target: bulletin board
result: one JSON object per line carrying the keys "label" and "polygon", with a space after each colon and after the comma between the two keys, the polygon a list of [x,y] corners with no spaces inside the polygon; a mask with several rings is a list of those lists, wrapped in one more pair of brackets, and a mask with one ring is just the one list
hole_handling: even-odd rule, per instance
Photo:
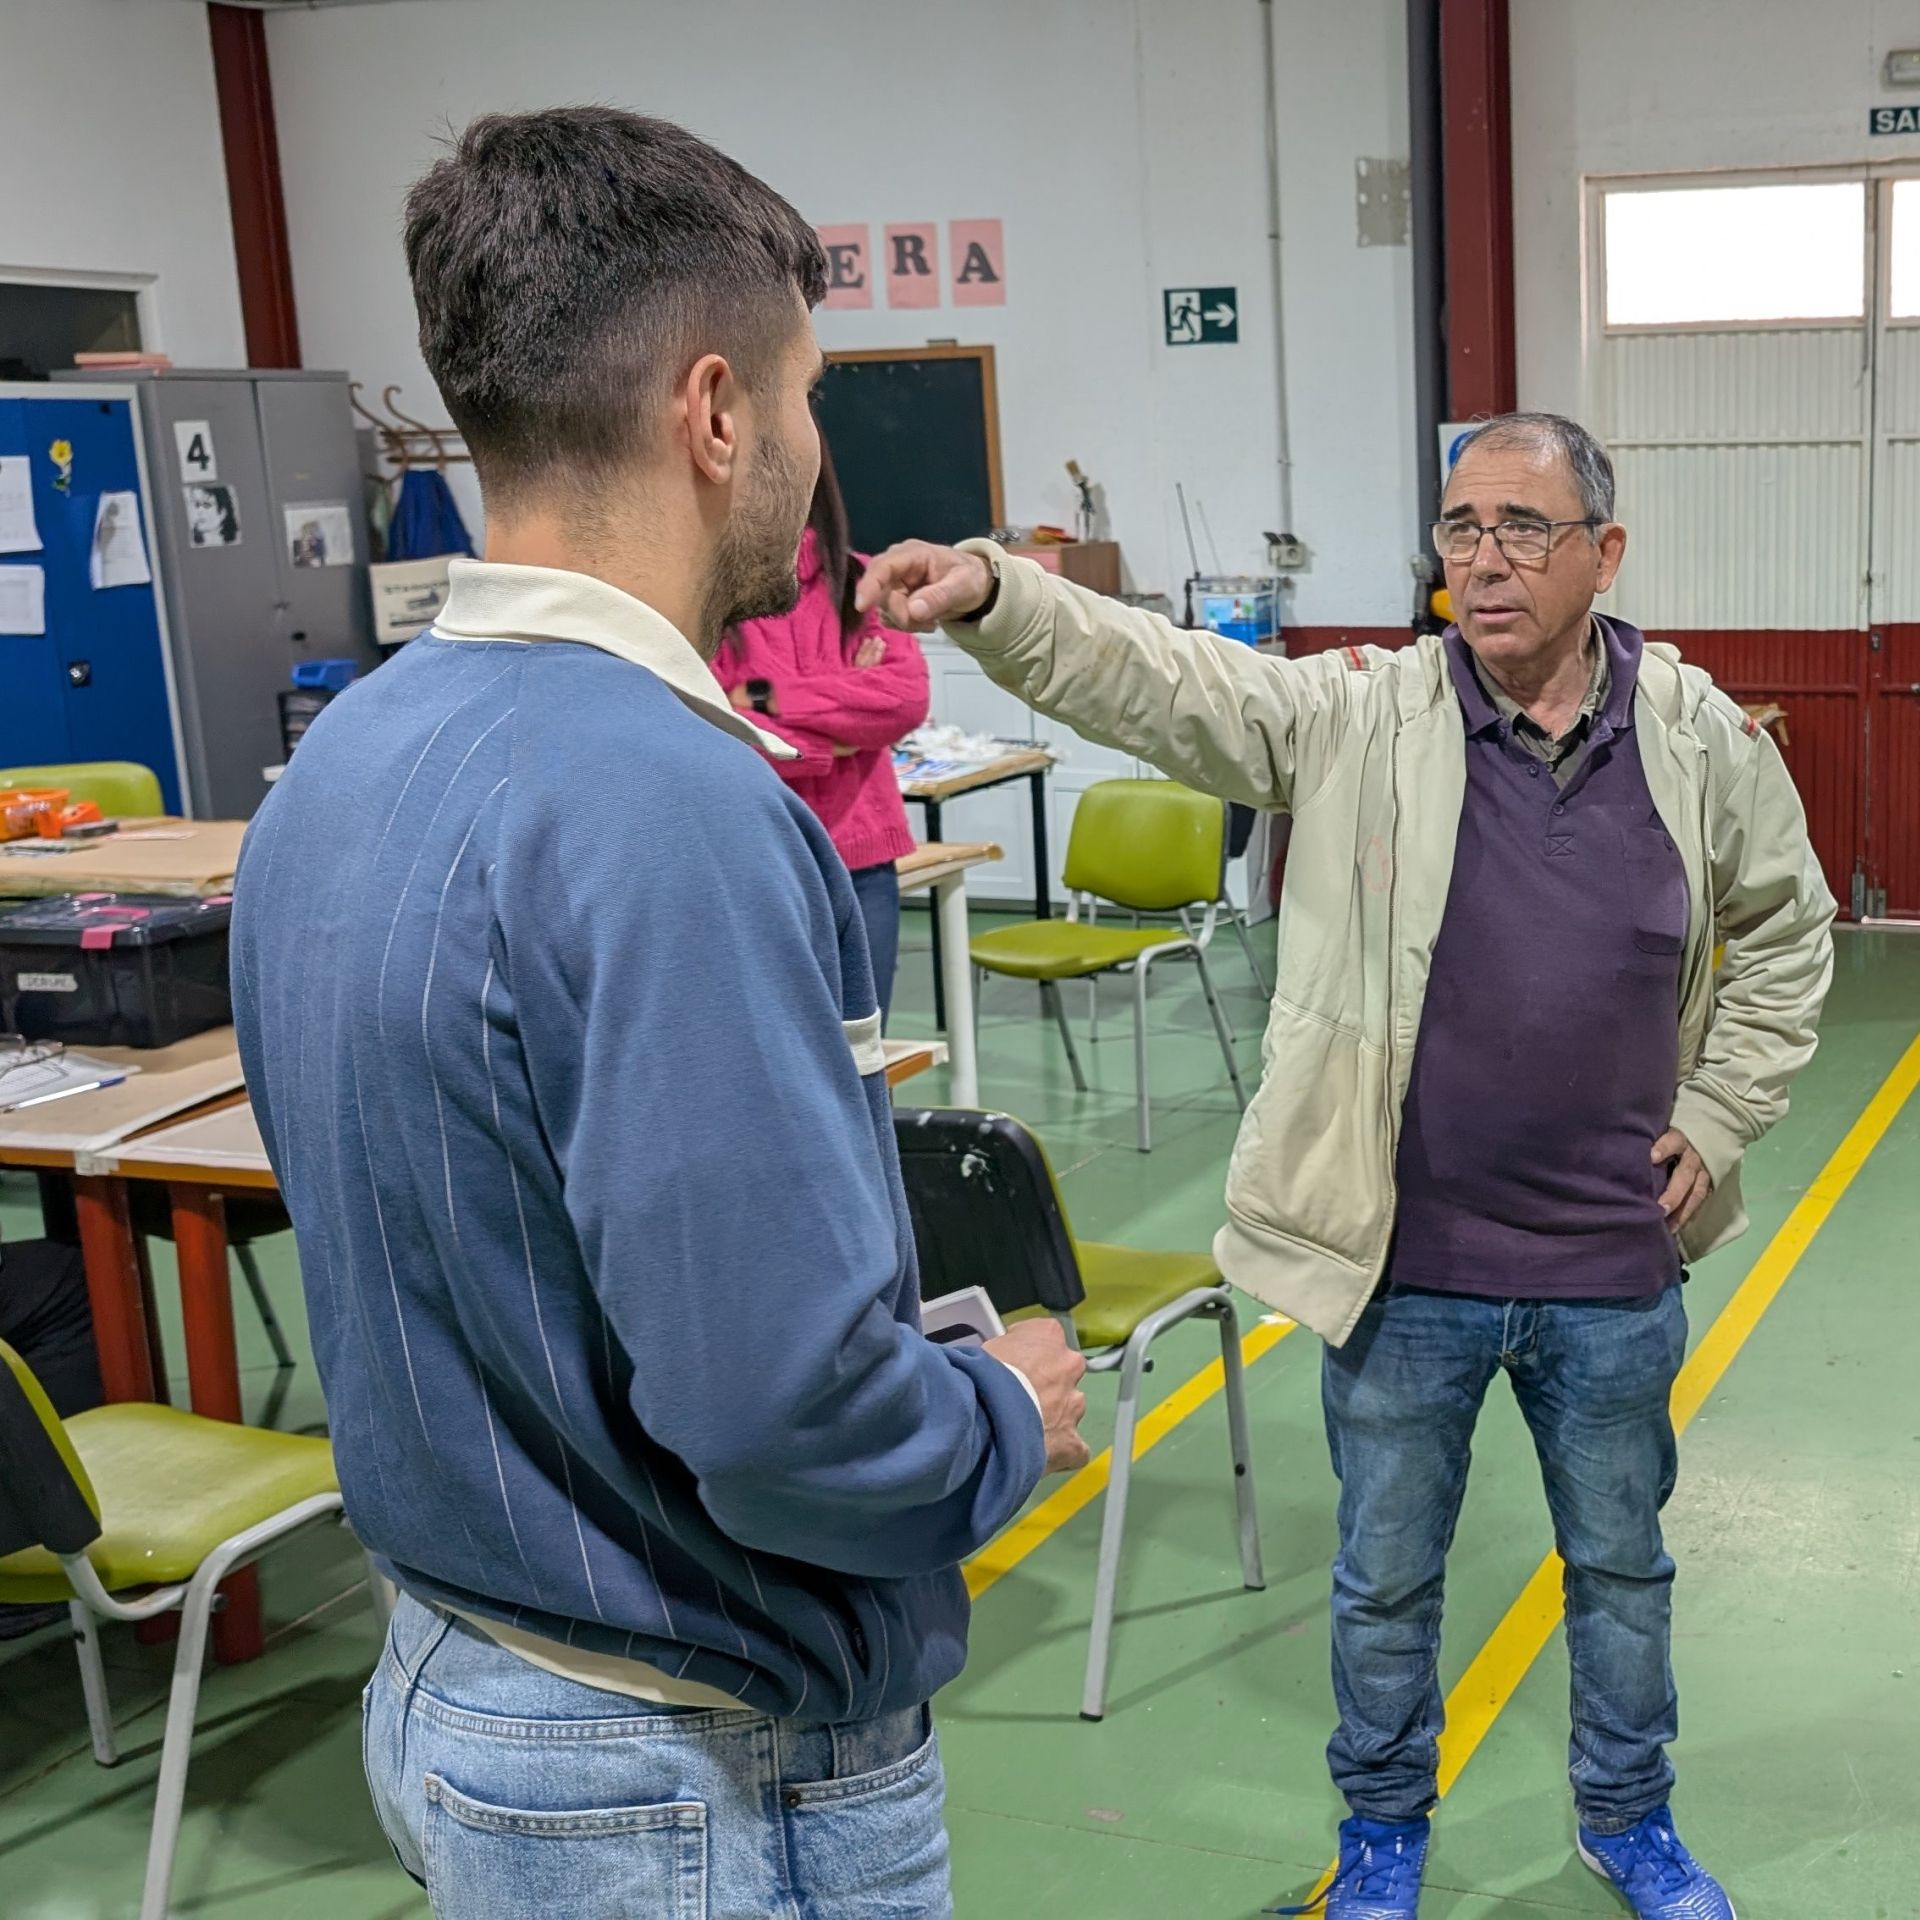
{"label": "bulletin board", "polygon": [[852,544],[860,552],[875,553],[901,539],[918,538],[946,544],[989,532],[1004,523],[995,362],[992,346],[945,345],[895,349],[865,349],[829,354],[817,409],[847,504]]}

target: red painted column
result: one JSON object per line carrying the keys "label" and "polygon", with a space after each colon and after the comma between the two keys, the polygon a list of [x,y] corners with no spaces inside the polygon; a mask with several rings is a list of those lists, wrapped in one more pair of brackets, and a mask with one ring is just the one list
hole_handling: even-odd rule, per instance
{"label": "red painted column", "polygon": [[1507,0],[1443,0],[1440,17],[1448,398],[1447,418],[1462,420],[1513,410],[1517,403],[1514,308],[1511,131]]}
{"label": "red painted column", "polygon": [[298,368],[301,360],[263,14],[240,6],[210,3],[207,8],[249,364],[255,367]]}

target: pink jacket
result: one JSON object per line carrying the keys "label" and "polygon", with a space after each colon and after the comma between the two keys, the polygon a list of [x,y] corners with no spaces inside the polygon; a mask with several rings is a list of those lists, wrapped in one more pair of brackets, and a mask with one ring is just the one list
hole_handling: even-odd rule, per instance
{"label": "pink jacket", "polygon": [[[842,639],[838,609],[821,574],[814,535],[807,530],[797,559],[802,595],[791,614],[741,623],[722,644],[713,669],[728,694],[751,679],[771,682],[775,712],[758,722],[800,750],[800,760],[777,763],[777,770],[820,817],[849,870],[891,863],[915,846],[892,766],[891,747],[928,717],[929,688],[926,664],[912,635],[887,629],[871,614],[857,634]],[[882,663],[866,669],[850,664],[859,643],[871,634],[883,637],[888,647]],[[857,749],[849,756],[835,756],[836,745]]]}

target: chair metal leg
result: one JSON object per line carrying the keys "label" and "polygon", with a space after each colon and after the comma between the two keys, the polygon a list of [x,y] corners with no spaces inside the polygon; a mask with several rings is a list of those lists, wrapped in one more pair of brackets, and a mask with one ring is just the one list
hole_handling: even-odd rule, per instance
{"label": "chair metal leg", "polygon": [[1104,1510],[1081,1718],[1093,1721],[1103,1719],[1119,1570],[1130,1482],[1139,1385],[1151,1336],[1142,1337],[1143,1328],[1129,1342],[1120,1368],[1119,1393]]}
{"label": "chair metal leg", "polygon": [[1151,1152],[1150,1078],[1148,1048],[1148,990],[1151,958],[1143,954],[1134,969],[1135,1029],[1135,1061],[1138,1119],[1138,1151]]}
{"label": "chair metal leg", "polygon": [[1248,1101],[1234,1052],[1232,1037],[1210,975],[1204,952],[1196,945],[1193,952],[1204,994],[1239,1105],[1244,1112]]}
{"label": "chair metal leg", "polygon": [[1084,1093],[1089,1090],[1075,1046],[1064,1007],[1064,1000],[1057,982],[1042,982],[1041,987],[1042,999],[1053,1018],[1063,1041],[1074,1085],[1078,1092]]}
{"label": "chair metal leg", "polygon": [[1251,970],[1263,996],[1271,998],[1272,988],[1260,963],[1255,945],[1252,939],[1249,921],[1244,909],[1232,909],[1228,915],[1247,959]]}
{"label": "chair metal leg", "polygon": [[250,1245],[240,1244],[231,1248],[234,1259],[240,1269],[274,1354],[277,1367],[285,1369],[295,1366],[295,1359],[263,1281],[253,1249]]}
{"label": "chair metal leg", "polygon": [[1220,1329],[1226,1406],[1235,1489],[1243,1583],[1248,1590],[1261,1591],[1265,1587],[1263,1563],[1244,1387],[1244,1375],[1236,1310],[1229,1299],[1216,1310]]}
{"label": "chair metal leg", "polygon": [[119,1757],[100,1642],[98,1619],[83,1601],[76,1599],[68,1602],[93,1750],[97,1763],[103,1767],[115,1766]]}
{"label": "chair metal leg", "polygon": [[224,1556],[216,1556],[203,1565],[190,1584],[184,1604],[165,1729],[140,1920],[167,1920],[169,1897],[212,1609],[218,1585],[227,1570]]}

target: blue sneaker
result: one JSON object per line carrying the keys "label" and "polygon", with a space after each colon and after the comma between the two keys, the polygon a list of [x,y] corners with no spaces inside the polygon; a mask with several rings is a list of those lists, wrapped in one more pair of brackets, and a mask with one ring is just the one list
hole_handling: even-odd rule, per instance
{"label": "blue sneaker", "polygon": [[1339,1862],[1332,1883],[1324,1893],[1308,1904],[1267,1910],[1282,1915],[1321,1914],[1324,1920],[1415,1920],[1430,1831],[1427,1819],[1397,1825],[1354,1816],[1341,1824]]}
{"label": "blue sneaker", "polygon": [[1640,1920],[1735,1920],[1734,1908],[1720,1884],[1695,1861],[1674,1830],[1670,1809],[1663,1805],[1623,1834],[1599,1836],[1582,1825],[1578,1831],[1577,1848],[1584,1863],[1622,1894]]}

